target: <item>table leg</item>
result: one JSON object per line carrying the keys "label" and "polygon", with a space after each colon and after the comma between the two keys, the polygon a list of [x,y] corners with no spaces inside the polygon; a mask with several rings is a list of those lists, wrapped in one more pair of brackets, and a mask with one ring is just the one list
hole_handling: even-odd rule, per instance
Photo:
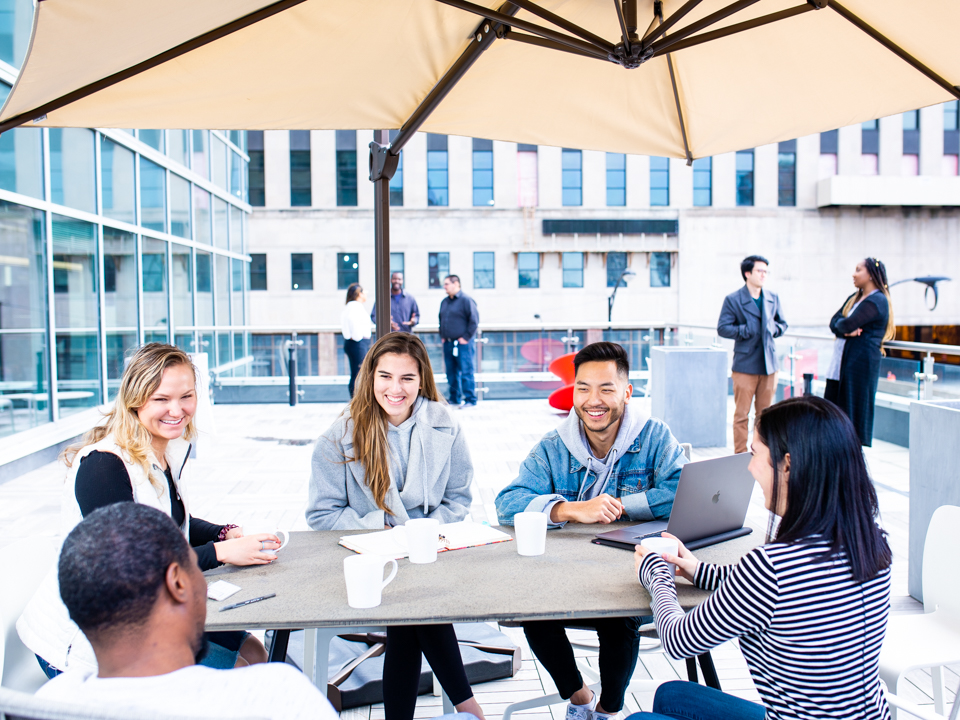
{"label": "table leg", "polygon": [[289,629],[279,629],[274,631],[274,635],[268,659],[268,662],[285,662],[286,660],[290,633]]}
{"label": "table leg", "polygon": [[708,652],[699,656],[700,668],[704,677],[704,682],[706,686],[713,688],[717,690],[721,690],[720,682],[718,676],[711,654]]}
{"label": "table leg", "polygon": [[696,662],[696,658],[690,657],[692,658],[686,658],[686,665],[688,677],[688,681],[695,683],[699,683],[699,679]]}

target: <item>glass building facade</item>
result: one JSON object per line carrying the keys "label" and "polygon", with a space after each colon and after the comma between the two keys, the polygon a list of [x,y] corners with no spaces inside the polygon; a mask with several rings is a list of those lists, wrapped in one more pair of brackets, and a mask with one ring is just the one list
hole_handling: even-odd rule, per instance
{"label": "glass building facade", "polygon": [[[21,128],[0,135],[0,437],[51,422],[114,399],[127,355],[142,342],[171,342],[190,352],[207,352],[210,368],[221,367],[249,355],[249,335],[246,331],[249,260],[245,244],[248,213],[246,134],[237,132],[165,130],[103,130],[80,128]],[[0,0],[0,100],[6,99],[30,35],[31,2]]]}

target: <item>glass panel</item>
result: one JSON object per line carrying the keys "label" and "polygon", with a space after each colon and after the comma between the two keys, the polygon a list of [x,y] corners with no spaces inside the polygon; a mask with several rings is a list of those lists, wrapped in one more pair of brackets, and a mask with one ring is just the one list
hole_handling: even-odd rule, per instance
{"label": "glass panel", "polygon": [[33,13],[33,0],[3,0],[0,4],[0,59],[18,69],[25,56],[31,37]]}
{"label": "glass panel", "polygon": [[494,252],[474,252],[474,289],[486,289],[495,287],[495,256]]}
{"label": "glass panel", "polygon": [[441,288],[443,284],[443,280],[449,273],[449,253],[446,252],[428,253],[428,284],[430,288]]}
{"label": "glass panel", "polygon": [[193,130],[192,156],[191,169],[200,176],[205,179],[209,179],[209,168],[208,143],[209,133],[205,130]]}
{"label": "glass panel", "polygon": [[671,254],[666,252],[654,252],[650,254],[650,287],[670,287],[671,283]]}
{"label": "glass panel", "polygon": [[662,157],[650,157],[650,206],[669,206],[669,159]]}
{"label": "glass panel", "polygon": [[208,354],[208,362],[211,367],[215,367],[215,345],[213,333],[204,333],[200,335],[200,343],[201,347],[200,351]]}
{"label": "glass panel", "polygon": [[187,239],[191,239],[190,206],[190,182],[172,172],[170,176],[170,234]]}
{"label": "glass panel", "polygon": [[107,381],[108,401],[115,399],[120,383],[124,368],[124,360],[127,354],[135,350],[138,344],[136,331],[130,332],[107,332],[105,345],[107,366]]}
{"label": "glass panel", "polygon": [[47,365],[45,334],[40,333],[0,334],[0,397],[4,401],[0,409],[0,438],[50,421],[47,394],[48,389],[46,371]]}
{"label": "glass panel", "polygon": [[398,166],[394,175],[389,184],[390,190],[390,206],[403,206],[403,151],[401,150],[398,160]]}
{"label": "glass panel", "polygon": [[562,255],[562,281],[563,287],[572,288],[579,288],[583,287],[583,252],[564,252]]}
{"label": "glass panel", "polygon": [[193,325],[193,275],[191,251],[189,247],[175,243],[171,245],[172,256],[173,324],[175,328]]}
{"label": "glass panel", "polygon": [[607,200],[607,206],[625,206],[625,178],[626,174],[625,161],[625,155],[616,153],[606,153],[606,162]]}
{"label": "glass panel", "polygon": [[567,206],[578,206],[582,204],[582,151],[563,149],[562,154],[562,205]]}
{"label": "glass panel", "polygon": [[390,269],[391,275],[394,273],[404,273],[405,267],[405,260],[403,252],[390,252]]}
{"label": "glass panel", "polygon": [[754,152],[752,150],[736,152],[736,190],[737,191],[736,202],[737,206],[752,206],[754,202],[754,180],[753,176],[754,162]]}
{"label": "glass panel", "polygon": [[[359,258],[357,254],[349,254],[337,253],[338,289],[347,289],[350,284],[359,282]],[[312,289],[312,256],[307,255],[302,257],[311,258],[311,262],[310,289]]]}
{"label": "glass panel", "polygon": [[228,206],[226,201],[215,197],[213,201],[214,205],[214,239],[216,247],[225,250],[229,249],[228,234]]}
{"label": "glass panel", "polygon": [[60,417],[62,418],[100,404],[100,366],[98,356],[97,333],[76,332],[78,333],[58,332],[56,336],[56,350]]}
{"label": "glass panel", "polygon": [[221,255],[215,256],[216,272],[216,323],[217,327],[230,325],[229,305],[230,295],[230,281],[229,258]]}
{"label": "glass panel", "polygon": [[259,291],[263,290],[267,290],[267,279],[266,254],[251,253],[250,278],[250,289]]}
{"label": "glass panel", "polygon": [[518,253],[518,283],[520,288],[539,288],[539,280],[540,254],[535,252],[529,252],[525,253]]}
{"label": "glass panel", "polygon": [[243,237],[243,222],[242,224],[243,211],[236,207],[230,206],[229,210],[230,234],[230,248],[233,252],[242,253],[244,248]]}
{"label": "glass panel", "polygon": [[[358,201],[357,196],[357,154],[355,150],[337,150],[336,155],[337,177],[337,206],[356,206]],[[293,153],[291,153],[291,163],[293,163]],[[309,171],[309,164],[306,169]]]}
{"label": "glass panel", "polygon": [[693,161],[693,202],[694,206],[710,206],[712,203],[712,158],[702,158]]}
{"label": "glass panel", "polygon": [[213,183],[219,187],[227,190],[227,152],[225,144],[215,136],[211,136],[212,178]]}
{"label": "glass panel", "polygon": [[96,242],[96,226],[90,223],[61,216],[53,215],[53,265],[55,320],[56,328],[84,328],[95,329],[98,325]]}
{"label": "glass panel", "polygon": [[162,232],[166,230],[165,205],[165,169],[141,156],[140,162],[141,222],[142,227]]}
{"label": "glass panel", "polygon": [[611,288],[616,287],[622,273],[627,267],[627,252],[608,252],[606,255],[606,262],[607,278],[606,287]]}
{"label": "glass panel", "polygon": [[237,259],[232,259],[231,262],[231,281],[232,325],[244,325],[244,293],[246,276],[249,269],[247,262]]}
{"label": "glass panel", "polygon": [[136,334],[138,322],[137,303],[136,235],[104,226],[103,231],[105,314],[105,327],[110,328],[123,328]]}
{"label": "glass panel", "polygon": [[50,146],[51,202],[92,213],[96,213],[96,197],[94,163],[95,159],[94,144],[95,136],[92,130],[77,128],[50,128],[49,132]]}
{"label": "glass panel", "polygon": [[[3,329],[22,328],[44,329],[46,325],[46,282],[44,270],[44,215],[41,211],[7,202],[0,201],[0,325]],[[0,364],[6,363],[6,356],[0,359]]]}
{"label": "glass panel", "polygon": [[166,242],[148,238],[142,238],[142,278],[144,335],[146,342],[167,342],[168,313],[167,299]]}
{"label": "glass panel", "polygon": [[230,332],[216,333],[217,352],[216,365],[219,366],[231,362],[232,359],[231,352]]}
{"label": "glass panel", "polygon": [[245,167],[243,159],[236,153],[231,151],[229,154],[229,161],[230,191],[233,196],[240,198],[244,197],[243,179]]}
{"label": "glass panel", "polygon": [[193,353],[196,352],[195,341],[195,334],[191,332],[187,332],[174,335],[174,345],[189,353]]}
{"label": "glass panel", "polygon": [[428,150],[427,155],[427,170],[428,206],[448,206],[448,156],[446,150]]}
{"label": "glass panel", "polygon": [[197,186],[193,186],[194,204],[194,226],[195,240],[200,243],[210,244],[211,240],[211,223],[210,206],[211,198],[210,193]]}
{"label": "glass panel", "polygon": [[138,132],[138,136],[141,142],[161,152],[164,152],[164,130],[155,129],[140,129]]}
{"label": "glass panel", "polygon": [[492,206],[494,202],[493,186],[494,182],[493,171],[493,152],[489,150],[479,150],[473,152],[473,206]]}
{"label": "glass panel", "polygon": [[135,205],[136,201],[135,190],[135,156],[133,152],[120,144],[114,142],[105,136],[101,136],[101,164],[102,174],[101,183],[103,216],[132,224],[136,223]]}
{"label": "glass panel", "polygon": [[[197,250],[196,255],[196,277],[197,311],[196,325],[209,327],[214,325],[212,282],[212,262],[210,253]],[[207,351],[212,352],[212,348],[207,348]]]}
{"label": "glass panel", "polygon": [[167,135],[168,143],[167,154],[171,159],[180,164],[189,167],[189,130],[168,130]]}
{"label": "glass panel", "polygon": [[778,206],[795,206],[796,202],[795,184],[796,176],[796,153],[778,153]]}
{"label": "glass panel", "polygon": [[42,132],[39,128],[29,129],[19,128],[0,135],[0,188],[24,194],[39,199],[43,199],[42,140]]}

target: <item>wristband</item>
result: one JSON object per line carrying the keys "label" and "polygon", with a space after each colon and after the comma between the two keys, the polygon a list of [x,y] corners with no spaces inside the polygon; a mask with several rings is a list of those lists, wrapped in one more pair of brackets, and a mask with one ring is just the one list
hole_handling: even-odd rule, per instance
{"label": "wristband", "polygon": [[218,535],[218,541],[222,542],[226,540],[227,533],[231,530],[240,527],[237,525],[233,524],[223,525]]}

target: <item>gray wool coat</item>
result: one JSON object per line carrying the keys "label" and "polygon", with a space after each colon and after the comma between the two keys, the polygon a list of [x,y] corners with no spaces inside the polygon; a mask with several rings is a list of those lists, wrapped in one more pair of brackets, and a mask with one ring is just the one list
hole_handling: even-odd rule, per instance
{"label": "gray wool coat", "polygon": [[[411,436],[411,445],[406,478],[401,492],[393,481],[384,501],[392,512],[398,525],[409,519],[428,517],[445,522],[461,521],[467,515],[471,503],[472,463],[466,441],[448,406],[441,402],[424,401],[417,415],[417,422]],[[346,412],[317,440],[313,454],[306,519],[313,530],[335,530],[384,529],[384,511],[380,510],[364,480],[365,471],[361,463],[343,461],[353,454],[352,421]]]}

